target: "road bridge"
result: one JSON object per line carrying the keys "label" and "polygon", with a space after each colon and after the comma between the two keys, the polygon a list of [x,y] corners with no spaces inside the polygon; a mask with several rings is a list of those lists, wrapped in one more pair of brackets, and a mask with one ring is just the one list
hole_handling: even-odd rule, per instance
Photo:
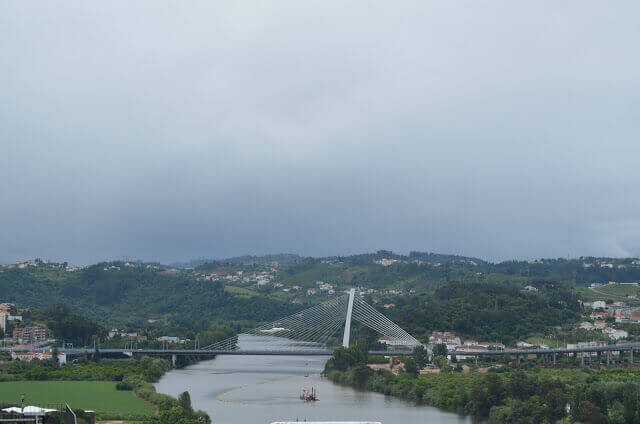
{"label": "road bridge", "polygon": [[493,350],[453,350],[448,353],[452,355],[465,356],[491,356],[514,355],[550,354],[594,353],[612,351],[623,351],[640,350],[640,342],[638,343],[632,343],[614,344],[591,347],[559,348],[547,349],[515,349]]}
{"label": "road bridge", "polygon": [[580,361],[583,366],[585,362],[585,357],[590,362],[594,353],[597,358],[598,363],[602,363],[602,354],[605,354],[605,361],[608,365],[613,362],[612,353],[618,353],[620,363],[625,361],[625,355],[628,355],[628,362],[634,363],[634,351],[640,350],[640,343],[635,342],[633,343],[623,343],[598,346],[565,348],[541,349],[515,349],[493,350],[454,350],[448,353],[452,356],[461,357],[473,357],[477,361],[479,357],[511,356],[515,357],[516,365],[520,364],[521,358],[525,358],[531,355],[541,356],[546,361],[555,365],[560,357],[580,356]]}
{"label": "road bridge", "polygon": [[[304,310],[244,332],[240,334],[201,348],[188,350],[178,349],[117,349],[111,348],[97,349],[104,354],[171,356],[174,361],[179,356],[190,356],[213,357],[219,355],[255,355],[320,356],[331,355],[339,338],[334,338],[342,330],[342,346],[350,347],[352,323],[356,322],[376,332],[389,345],[387,350],[369,352],[376,355],[380,354],[396,356],[410,355],[414,347],[421,345],[419,341],[367,303],[352,288],[347,294],[339,296]],[[71,356],[92,354],[96,352],[95,348],[65,348],[57,350]],[[33,349],[26,347],[22,349],[3,349],[17,351],[28,351]],[[52,348],[36,348],[41,352]]]}
{"label": "road bridge", "polygon": [[[198,349],[172,349],[58,348],[59,351],[71,356],[92,354],[98,351],[104,354],[113,354],[130,356],[143,355],[171,357],[174,362],[180,356],[214,357],[220,355],[254,355],[305,356],[330,356],[340,339],[335,337],[342,330],[342,346],[346,347],[350,345],[352,323],[355,322],[376,332],[387,345],[387,350],[371,350],[370,355],[401,356],[411,355],[414,348],[421,345],[419,341],[367,303],[352,288],[346,295],[339,296],[299,312],[244,332],[238,335]],[[478,358],[510,355],[516,357],[516,363],[530,355],[541,355],[554,363],[558,355],[580,355],[583,361],[585,354],[601,356],[604,352],[608,362],[613,351],[624,357],[626,353],[632,363],[635,350],[640,350],[640,343],[626,343],[601,346],[547,349],[463,350],[453,350],[448,353],[453,356]],[[33,348],[25,347],[21,349],[3,347],[0,351],[29,351]],[[41,352],[52,349],[43,347],[34,349]]]}
{"label": "road bridge", "polygon": [[[58,348],[59,352],[69,355],[88,355],[98,352],[106,354],[121,354],[129,356],[136,354],[141,355],[170,355],[174,354],[187,356],[226,355],[241,355],[258,356],[262,355],[281,356],[329,356],[333,354],[333,349],[303,349],[299,350],[285,349],[248,349],[226,350],[204,349],[158,349],[88,348]],[[635,343],[613,344],[594,347],[541,349],[514,349],[492,350],[453,350],[447,353],[452,356],[465,356],[478,357],[503,356],[550,355],[554,354],[563,355],[578,353],[588,353],[625,352],[629,353],[640,350],[640,342]],[[370,350],[369,355],[402,356],[410,356],[414,352],[409,349],[389,349],[387,350]],[[4,352],[24,352],[33,350],[27,346],[18,348],[0,348]],[[51,351],[51,347],[37,348],[36,351]]]}
{"label": "road bridge", "polygon": [[[328,349],[298,350],[236,350],[232,351],[224,350],[198,349],[130,349],[108,348],[104,349],[92,348],[58,348],[59,352],[72,356],[85,355],[90,355],[95,353],[106,354],[121,354],[127,356],[139,355],[158,356],[178,355],[183,356],[207,356],[230,355],[267,356],[331,356],[334,350]],[[368,353],[374,355],[408,356],[412,355],[412,350],[373,350]],[[0,351],[9,352],[22,352],[31,351],[31,349],[26,347],[19,348],[0,348]],[[53,348],[41,348],[36,351],[49,351]]]}

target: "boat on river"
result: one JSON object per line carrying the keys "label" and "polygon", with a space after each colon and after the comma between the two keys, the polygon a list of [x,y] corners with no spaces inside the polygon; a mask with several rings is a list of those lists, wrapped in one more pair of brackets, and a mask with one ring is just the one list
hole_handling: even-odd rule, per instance
{"label": "boat on river", "polygon": [[301,395],[300,394],[300,399],[306,402],[315,401],[319,400],[317,396],[317,394],[314,388],[312,386],[311,391],[307,391],[306,389],[303,389]]}

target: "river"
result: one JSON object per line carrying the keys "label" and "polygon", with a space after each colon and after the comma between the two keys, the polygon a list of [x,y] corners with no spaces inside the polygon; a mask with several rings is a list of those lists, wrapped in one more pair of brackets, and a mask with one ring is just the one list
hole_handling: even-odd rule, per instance
{"label": "river", "polygon": [[[156,391],[174,396],[189,390],[194,408],[206,411],[211,417],[214,424],[268,424],[274,421],[297,420],[303,421],[340,420],[379,421],[385,424],[404,424],[419,423],[442,424],[470,424],[471,419],[451,413],[443,412],[431,407],[418,407],[407,402],[375,393],[359,391],[335,384],[319,376],[328,357],[266,356],[220,356],[213,360],[204,361],[186,368],[170,371],[156,385]],[[299,399],[300,391],[311,387],[316,388],[320,401],[305,403]]]}

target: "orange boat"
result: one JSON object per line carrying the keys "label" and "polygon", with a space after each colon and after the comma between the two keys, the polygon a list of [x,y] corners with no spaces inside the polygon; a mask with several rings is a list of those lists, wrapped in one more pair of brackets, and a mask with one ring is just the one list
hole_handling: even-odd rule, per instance
{"label": "orange boat", "polygon": [[300,394],[300,399],[306,402],[315,401],[319,400],[317,396],[317,394],[314,388],[311,388],[311,391],[306,391],[308,390],[303,389],[301,395]]}

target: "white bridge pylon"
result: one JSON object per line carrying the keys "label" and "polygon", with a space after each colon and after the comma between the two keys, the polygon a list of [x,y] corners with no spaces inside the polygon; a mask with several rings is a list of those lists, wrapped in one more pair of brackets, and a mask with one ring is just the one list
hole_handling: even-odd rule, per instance
{"label": "white bridge pylon", "polygon": [[410,348],[420,345],[420,342],[366,302],[356,293],[355,289],[351,289],[347,294],[332,299],[291,315],[244,332],[238,335],[205,347],[204,349],[218,351],[277,351],[330,349],[335,346],[335,334],[343,328],[342,346],[349,347],[352,322],[357,322],[377,332],[392,347],[406,347]]}
{"label": "white bridge pylon", "polygon": [[353,310],[353,306],[355,294],[355,289],[351,288],[349,292],[349,297],[346,315],[345,325],[343,335],[343,347],[349,347],[350,338],[351,322]]}

